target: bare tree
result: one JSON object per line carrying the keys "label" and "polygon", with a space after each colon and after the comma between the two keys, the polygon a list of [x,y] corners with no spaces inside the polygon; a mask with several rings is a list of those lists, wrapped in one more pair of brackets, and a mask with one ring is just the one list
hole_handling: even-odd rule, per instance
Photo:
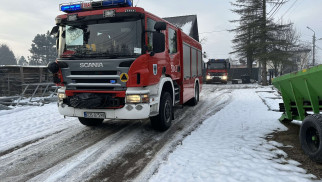
{"label": "bare tree", "polygon": [[280,30],[282,31],[275,32],[274,37],[274,38],[277,42],[276,44],[272,44],[271,51],[271,56],[270,58],[272,66],[274,70],[274,75],[277,76],[281,75],[283,70],[282,68],[287,66],[288,65],[296,65],[296,59],[291,59],[294,58],[294,52],[298,51],[299,45],[299,40],[300,36],[297,32],[292,23],[287,23],[288,26],[282,26],[285,24],[281,22],[281,27],[284,27]]}
{"label": "bare tree", "polygon": [[231,31],[235,31],[236,35],[233,41],[234,45],[234,50],[232,53],[236,54],[247,59],[247,64],[249,69],[251,70],[252,64],[255,60],[255,59],[259,61],[262,66],[261,69],[262,85],[268,85],[267,76],[267,63],[273,58],[274,58],[278,51],[274,49],[275,46],[281,44],[281,45],[285,44],[286,40],[276,39],[276,35],[277,35],[284,31],[288,25],[280,25],[273,22],[273,19],[267,18],[267,11],[266,11],[268,3],[274,4],[279,7],[286,1],[270,0],[236,0],[232,5],[237,8],[231,11],[240,15],[240,19],[231,21],[231,22],[235,23],[239,23],[239,26]]}

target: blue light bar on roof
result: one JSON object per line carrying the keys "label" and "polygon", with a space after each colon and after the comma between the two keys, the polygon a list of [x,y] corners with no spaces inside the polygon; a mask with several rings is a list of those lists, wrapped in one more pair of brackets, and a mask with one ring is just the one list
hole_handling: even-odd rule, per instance
{"label": "blue light bar on roof", "polygon": [[69,5],[62,5],[61,7],[61,11],[68,12],[74,11],[78,11],[82,9],[81,6],[81,4],[73,4]]}
{"label": "blue light bar on roof", "polygon": [[132,1],[130,0],[106,0],[102,2],[102,6],[119,6],[117,5],[129,6],[131,7],[132,5]]}
{"label": "blue light bar on roof", "polygon": [[64,12],[71,12],[84,10],[93,9],[93,7],[97,8],[104,7],[114,7],[118,6],[125,7],[131,7],[132,5],[132,1],[130,0],[104,0],[100,1],[96,1],[84,2],[80,2],[73,4],[74,3],[66,4],[61,4],[60,6],[60,10]]}

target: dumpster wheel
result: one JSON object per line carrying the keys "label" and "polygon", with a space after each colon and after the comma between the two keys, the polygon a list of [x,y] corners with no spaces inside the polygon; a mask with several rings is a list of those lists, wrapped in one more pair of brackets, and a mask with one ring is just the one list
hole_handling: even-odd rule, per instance
{"label": "dumpster wheel", "polygon": [[316,114],[314,115],[310,115],[305,118],[301,127],[300,132],[300,138],[301,146],[305,153],[314,161],[320,163],[322,163],[322,146],[321,141],[322,143],[322,115]]}

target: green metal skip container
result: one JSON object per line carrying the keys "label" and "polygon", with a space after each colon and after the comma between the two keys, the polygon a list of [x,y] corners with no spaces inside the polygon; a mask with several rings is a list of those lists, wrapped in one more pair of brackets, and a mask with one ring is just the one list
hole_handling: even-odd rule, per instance
{"label": "green metal skip container", "polygon": [[320,113],[322,110],[322,65],[307,69],[301,71],[281,76],[273,79],[273,84],[280,92],[282,96],[284,103],[280,103],[280,111],[284,113],[280,119],[281,122],[289,122],[293,120],[298,120],[303,121],[301,127],[299,136],[302,148],[307,155],[314,161],[322,164],[322,116]]}

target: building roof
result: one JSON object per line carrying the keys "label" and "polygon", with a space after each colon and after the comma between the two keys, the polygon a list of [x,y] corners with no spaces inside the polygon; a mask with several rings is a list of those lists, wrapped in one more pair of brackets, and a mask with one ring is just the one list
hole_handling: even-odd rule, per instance
{"label": "building roof", "polygon": [[197,15],[189,15],[185,16],[171,17],[162,18],[174,25],[181,29],[182,29],[183,32],[193,38],[197,41],[199,42],[199,35],[198,28]]}

